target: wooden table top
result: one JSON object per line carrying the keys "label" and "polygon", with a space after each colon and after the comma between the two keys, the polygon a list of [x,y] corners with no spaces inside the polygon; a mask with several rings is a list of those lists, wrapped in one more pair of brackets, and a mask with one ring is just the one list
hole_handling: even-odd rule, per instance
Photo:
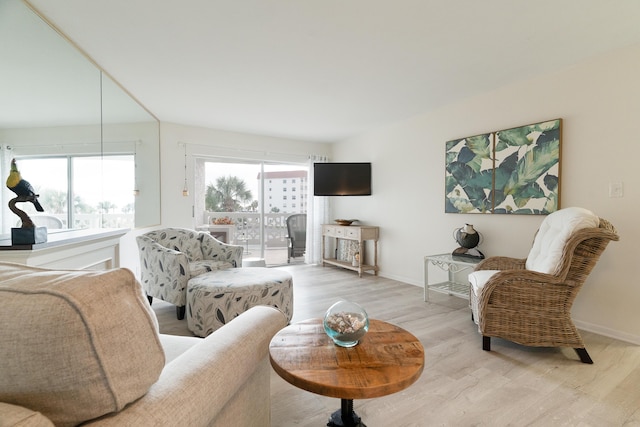
{"label": "wooden table top", "polygon": [[383,321],[370,319],[369,330],[356,346],[348,348],[337,346],[326,334],[323,328],[322,319],[311,319],[288,326],[274,336],[270,344],[270,356],[272,368],[286,381],[299,388],[325,396],[346,399],[358,399],[379,397],[397,392],[413,384],[421,375],[424,365],[424,349],[419,340],[406,330]]}

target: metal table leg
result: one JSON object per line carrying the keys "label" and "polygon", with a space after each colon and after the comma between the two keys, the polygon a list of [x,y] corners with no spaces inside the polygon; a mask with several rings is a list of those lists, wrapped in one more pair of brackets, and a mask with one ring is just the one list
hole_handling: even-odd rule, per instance
{"label": "metal table leg", "polygon": [[327,424],[328,427],[366,427],[366,425],[362,423],[360,418],[353,410],[353,399],[341,399],[341,409],[337,411],[332,414],[328,423]]}

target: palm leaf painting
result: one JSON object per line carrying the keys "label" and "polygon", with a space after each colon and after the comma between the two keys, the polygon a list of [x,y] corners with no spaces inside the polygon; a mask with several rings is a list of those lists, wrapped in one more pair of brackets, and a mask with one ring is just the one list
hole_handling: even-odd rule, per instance
{"label": "palm leaf painting", "polygon": [[485,134],[446,142],[446,169],[445,184],[446,188],[445,207],[445,213],[490,213],[492,209],[492,202],[489,198],[493,179],[492,173],[493,169],[493,161],[491,156],[493,144],[493,134]]}
{"label": "palm leaf painting", "polygon": [[445,212],[450,213],[548,214],[559,209],[561,133],[562,119],[552,120],[477,136],[450,141],[446,142]]}

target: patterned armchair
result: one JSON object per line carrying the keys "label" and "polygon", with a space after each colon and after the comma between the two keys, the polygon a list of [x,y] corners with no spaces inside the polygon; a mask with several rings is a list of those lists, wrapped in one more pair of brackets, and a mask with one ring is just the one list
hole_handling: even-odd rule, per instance
{"label": "patterned armchair", "polygon": [[536,235],[527,259],[519,259],[507,257],[491,257],[483,260],[469,276],[470,286],[470,301],[473,320],[477,323],[479,332],[483,337],[483,350],[490,351],[490,337],[498,337],[527,346],[542,347],[573,347],[582,363],[593,363],[585,348],[584,343],[571,318],[571,307],[576,296],[609,242],[620,240],[616,230],[608,221],[598,217],[588,210],[579,208],[566,208],[547,215]]}
{"label": "patterned armchair", "polygon": [[139,250],[141,269],[141,283],[150,303],[154,297],[176,305],[178,319],[184,319],[186,300],[186,290],[189,279],[204,273],[216,270],[239,267],[242,263],[243,246],[222,243],[207,233],[177,228],[168,228],[148,232],[136,238]]}

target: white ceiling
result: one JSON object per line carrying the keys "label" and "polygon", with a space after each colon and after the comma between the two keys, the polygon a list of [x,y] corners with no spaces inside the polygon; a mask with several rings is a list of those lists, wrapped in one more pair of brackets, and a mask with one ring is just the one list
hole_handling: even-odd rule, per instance
{"label": "white ceiling", "polygon": [[313,141],[332,142],[514,82],[562,68],[601,53],[640,42],[640,0],[522,0],[118,0],[28,0],[40,12],[87,53],[162,121]]}

